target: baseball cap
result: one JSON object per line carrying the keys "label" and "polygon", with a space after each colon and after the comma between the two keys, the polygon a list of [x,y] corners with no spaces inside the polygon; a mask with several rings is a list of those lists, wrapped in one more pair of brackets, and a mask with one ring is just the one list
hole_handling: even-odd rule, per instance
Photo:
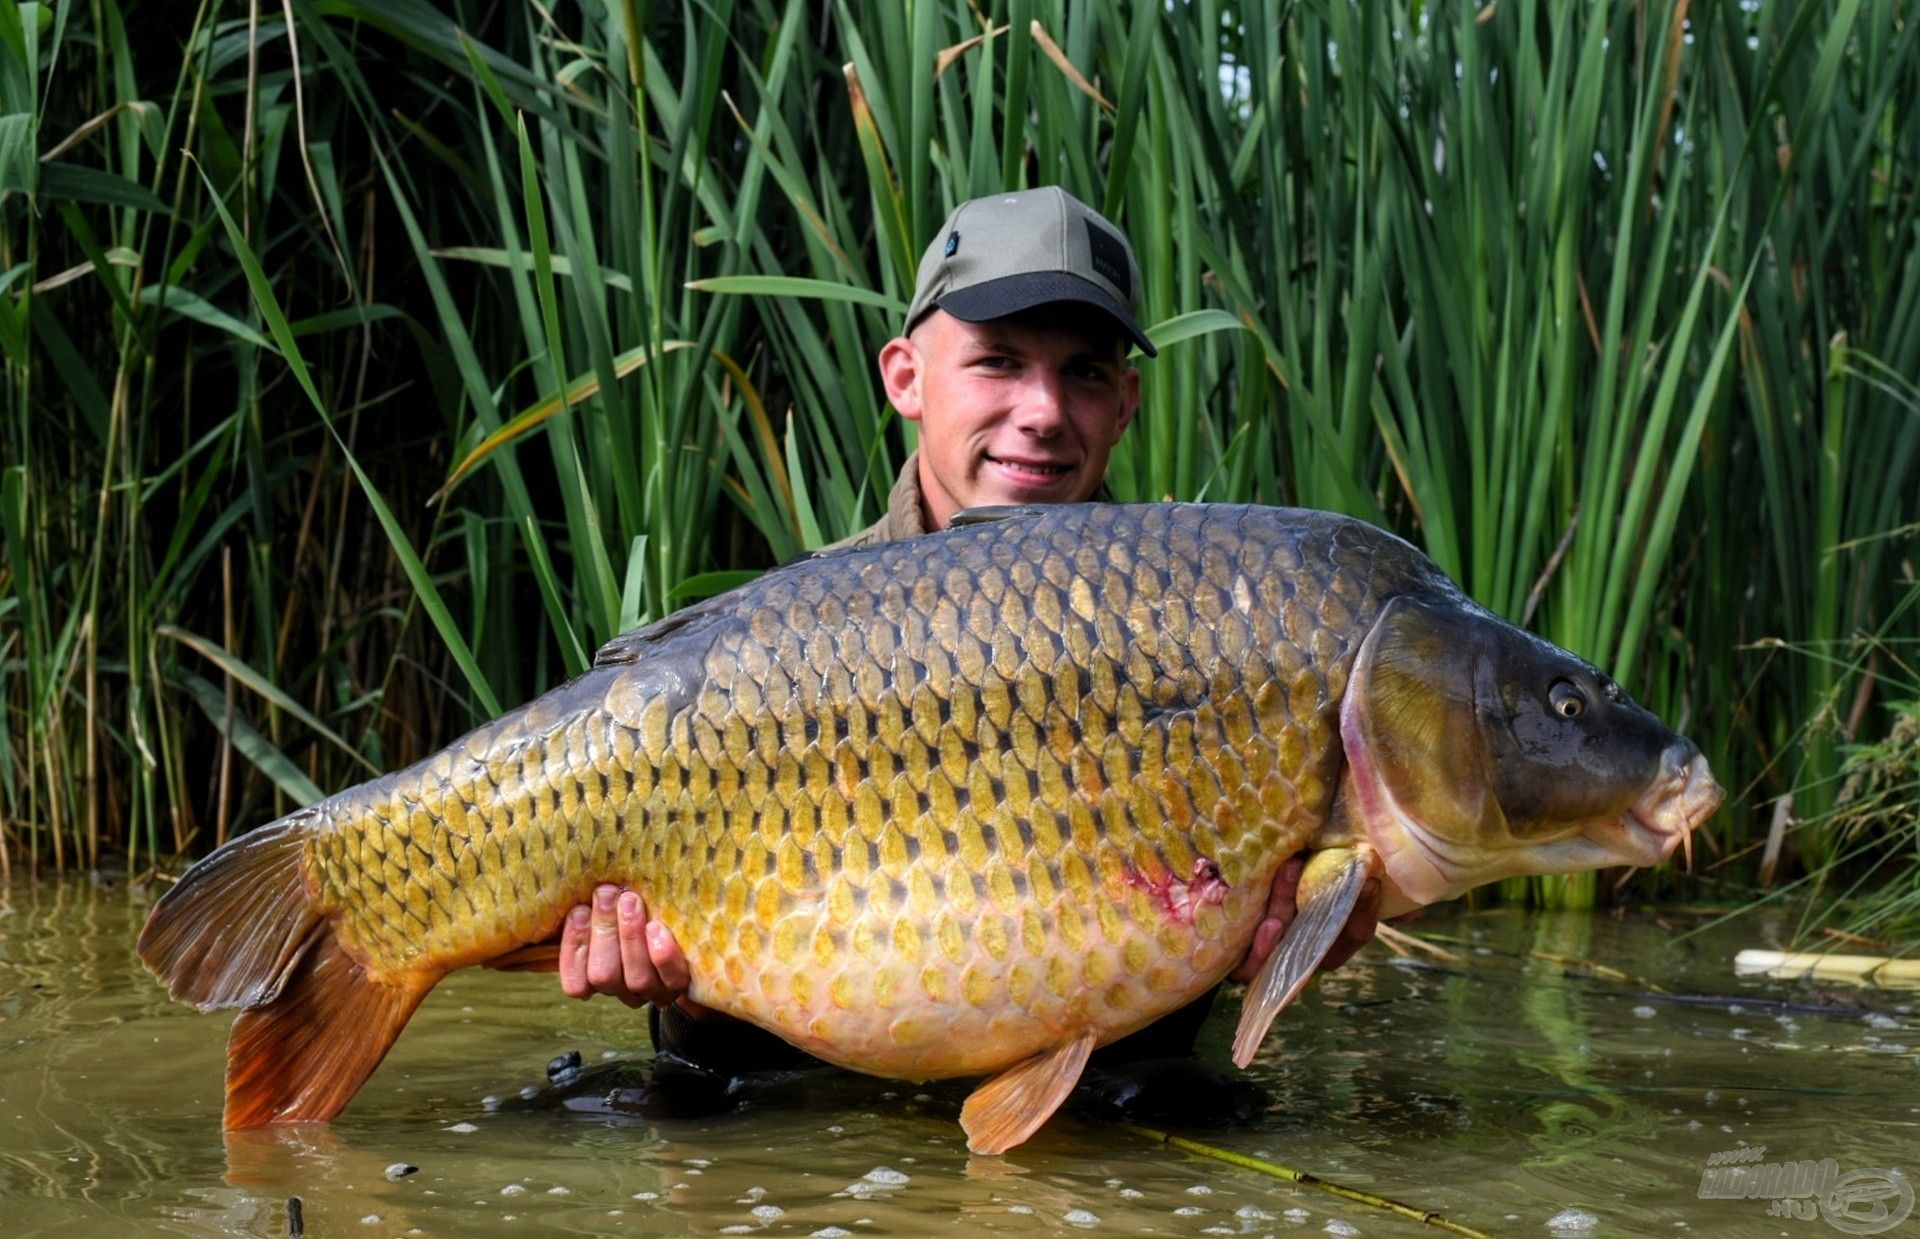
{"label": "baseball cap", "polygon": [[922,256],[905,330],[910,331],[936,307],[964,321],[979,322],[1008,316],[1045,303],[1068,301],[1092,306],[1109,314],[1148,357],[1157,353],[1136,319],[1141,275],[1126,237],[1099,213],[1056,186],[978,197],[955,208]]}

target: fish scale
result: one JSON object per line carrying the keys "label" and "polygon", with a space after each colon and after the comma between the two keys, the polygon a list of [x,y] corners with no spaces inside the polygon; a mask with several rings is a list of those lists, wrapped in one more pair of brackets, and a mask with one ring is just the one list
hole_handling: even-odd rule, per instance
{"label": "fish scale", "polygon": [[[432,960],[446,967],[485,960],[550,934],[561,915],[604,879],[637,886],[686,952],[696,1000],[754,1021],[829,1061],[907,1078],[976,1073],[1035,1052],[1077,1027],[1111,1040],[1186,1002],[1219,979],[1260,913],[1273,868],[1303,844],[1326,811],[1342,666],[1378,605],[1373,576],[1420,569],[1413,557],[1342,547],[1337,522],[1251,530],[1232,510],[1093,506],[1044,524],[1020,520],[973,526],[936,542],[893,545],[804,563],[624,647],[595,671],[422,764],[328,801],[308,845],[318,911],[339,918],[342,944],[377,978]],[[1189,879],[1197,862],[1216,865],[1227,896],[1182,916],[1159,891]],[[435,842],[403,861],[423,819],[440,825]]]}

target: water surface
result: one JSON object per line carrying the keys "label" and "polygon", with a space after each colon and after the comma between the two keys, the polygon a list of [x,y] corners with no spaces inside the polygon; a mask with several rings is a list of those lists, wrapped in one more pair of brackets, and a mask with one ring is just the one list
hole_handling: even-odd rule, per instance
{"label": "water surface", "polygon": [[[611,1121],[545,1103],[545,1064],[571,1048],[591,1062],[646,1056],[645,1019],[612,1002],[567,1003],[552,978],[466,971],[439,986],[352,1106],[333,1125],[222,1138],[219,1127],[226,1015],[201,1016],[168,1000],[131,954],[149,897],[117,883],[19,882],[0,892],[0,1233],[288,1235],[288,1198],[299,1197],[307,1235],[810,1234],[1045,1233],[1435,1235],[1439,1232],[1259,1174],[1162,1148],[1125,1129],[1068,1114],[1004,1158],[970,1157],[955,1119],[965,1085],[916,1087],[829,1071],[761,1091],[739,1112],[680,1122]],[[1769,1216],[1769,1201],[1700,1199],[1702,1173],[1716,1153],[1783,1161],[1834,1157],[1840,1172],[1896,1166],[1920,1182],[1920,1026],[1911,995],[1831,991],[1869,1008],[1833,1008],[1804,984],[1732,977],[1735,950],[1781,944],[1769,923],[1750,919],[1697,932],[1698,918],[1644,913],[1605,917],[1438,910],[1409,928],[1457,940],[1458,961],[1404,962],[1376,944],[1282,1015],[1252,1071],[1274,1102],[1254,1124],[1187,1134],[1438,1212],[1491,1233],[1538,1236],[1835,1236],[1828,1221]],[[1207,1028],[1202,1048],[1224,1064],[1238,1002],[1226,997]],[[1628,976],[1570,975],[1564,959],[1589,959]],[[1918,1218],[1886,1234],[1920,1233]]]}

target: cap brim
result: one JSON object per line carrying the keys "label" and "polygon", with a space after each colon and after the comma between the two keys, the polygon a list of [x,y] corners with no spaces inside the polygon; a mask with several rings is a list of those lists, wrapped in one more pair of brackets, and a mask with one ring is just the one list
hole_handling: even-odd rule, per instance
{"label": "cap brim", "polygon": [[937,307],[966,322],[980,322],[1005,317],[1049,303],[1072,302],[1091,306],[1108,314],[1149,358],[1157,355],[1157,350],[1123,303],[1101,286],[1078,275],[1062,271],[1026,272],[987,281],[947,293],[933,302]]}

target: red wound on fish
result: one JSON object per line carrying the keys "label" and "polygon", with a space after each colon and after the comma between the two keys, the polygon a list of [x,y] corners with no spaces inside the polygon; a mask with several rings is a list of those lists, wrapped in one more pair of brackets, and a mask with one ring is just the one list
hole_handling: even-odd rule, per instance
{"label": "red wound on fish", "polygon": [[1190,879],[1175,879],[1170,872],[1163,872],[1154,877],[1148,877],[1131,868],[1124,872],[1124,880],[1128,886],[1146,891],[1155,896],[1163,910],[1178,924],[1191,924],[1201,908],[1223,904],[1231,887],[1223,879],[1217,862],[1205,857],[1198,857],[1193,862]]}

